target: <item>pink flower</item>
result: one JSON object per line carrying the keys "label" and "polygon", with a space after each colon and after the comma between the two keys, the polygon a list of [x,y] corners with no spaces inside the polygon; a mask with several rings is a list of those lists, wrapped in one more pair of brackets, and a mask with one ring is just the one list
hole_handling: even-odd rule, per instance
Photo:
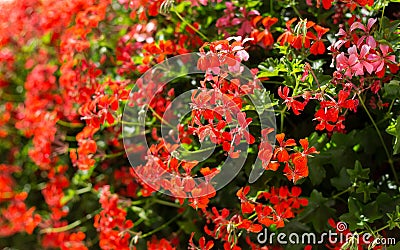
{"label": "pink flower", "polygon": [[360,62],[370,75],[373,72],[374,68],[372,64],[368,62],[367,57],[369,52],[371,48],[371,47],[365,44],[361,47],[361,49],[359,59]]}
{"label": "pink flower", "polygon": [[359,48],[365,39],[366,44],[370,46],[373,49],[375,49],[377,45],[375,40],[370,34],[371,29],[377,20],[376,18],[371,18],[368,20],[367,27],[365,27],[362,23],[358,22],[354,22],[351,26],[350,28],[350,32],[352,32],[356,29],[360,29],[364,31],[366,33],[358,40],[357,44],[357,48],[358,46]]}
{"label": "pink flower", "polygon": [[356,51],[354,52],[352,48],[349,48],[349,54],[350,52],[349,58],[345,56],[344,52],[340,53],[336,58],[337,66],[336,66],[338,71],[345,71],[344,75],[350,78],[351,80],[352,76],[364,75],[363,65],[360,63]]}
{"label": "pink flower", "polygon": [[379,47],[382,53],[370,54],[368,57],[375,69],[376,73],[378,77],[383,77],[385,73],[386,68],[385,65],[387,65],[392,73],[396,73],[397,72],[399,68],[395,59],[395,55],[388,55],[389,52],[392,51],[390,47],[388,45],[380,44]]}

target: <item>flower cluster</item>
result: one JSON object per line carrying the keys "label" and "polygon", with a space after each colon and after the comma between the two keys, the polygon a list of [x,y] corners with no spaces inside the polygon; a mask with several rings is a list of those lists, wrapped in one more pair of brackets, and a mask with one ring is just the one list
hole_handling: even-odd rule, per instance
{"label": "flower cluster", "polygon": [[119,197],[115,194],[111,194],[109,186],[104,186],[100,194],[100,202],[102,209],[99,214],[96,214],[94,220],[94,227],[99,231],[100,235],[100,247],[104,249],[130,249],[129,245],[130,233],[127,231],[134,226],[132,221],[126,219],[127,212],[123,209],[119,207]]}

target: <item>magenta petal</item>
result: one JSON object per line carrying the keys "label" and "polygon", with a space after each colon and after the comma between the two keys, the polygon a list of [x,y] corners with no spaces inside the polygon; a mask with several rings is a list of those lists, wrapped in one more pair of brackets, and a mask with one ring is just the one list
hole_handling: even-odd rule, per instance
{"label": "magenta petal", "polygon": [[396,64],[397,62],[395,60],[395,55],[392,55],[385,57],[385,59],[390,61]]}
{"label": "magenta petal", "polygon": [[386,56],[388,52],[389,48],[389,46],[388,45],[380,44],[379,46],[382,52],[383,56]]}
{"label": "magenta petal", "polygon": [[370,46],[366,45],[363,45],[361,48],[360,52],[360,56],[361,58],[365,58],[367,54],[370,50]]}
{"label": "magenta petal", "polygon": [[381,62],[377,68],[376,67],[376,72],[378,72],[382,70],[385,65],[385,64],[382,60]]}
{"label": "magenta petal", "polygon": [[366,44],[368,45],[373,49],[377,48],[376,47],[376,43],[375,39],[371,36],[368,36],[366,40]]}
{"label": "magenta petal", "polygon": [[351,25],[350,30],[351,33],[354,29],[363,29],[361,30],[365,31],[365,26],[359,22],[355,22]]}
{"label": "magenta petal", "polygon": [[365,61],[363,61],[362,64],[369,74],[371,74],[373,71],[374,67],[369,63]]}
{"label": "magenta petal", "polygon": [[357,56],[354,54],[350,54],[348,61],[348,64],[353,67],[352,65],[354,65],[358,60]]}
{"label": "magenta petal", "polygon": [[369,31],[370,31],[372,27],[375,23],[377,20],[377,18],[371,18],[368,20],[367,29]]}
{"label": "magenta petal", "polygon": [[352,47],[348,48],[348,52],[349,54],[354,55],[354,54],[357,55],[357,48],[354,44]]}

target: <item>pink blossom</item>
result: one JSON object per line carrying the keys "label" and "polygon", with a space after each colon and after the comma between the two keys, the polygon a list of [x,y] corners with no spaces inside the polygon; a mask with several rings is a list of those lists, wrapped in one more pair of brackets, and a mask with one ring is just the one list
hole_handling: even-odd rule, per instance
{"label": "pink blossom", "polygon": [[[355,53],[351,50],[351,48],[349,48],[349,52],[350,54],[348,58],[345,56],[344,52],[340,53],[336,58],[337,66],[337,70],[341,71],[343,70],[346,72],[343,74],[351,79],[353,75],[364,75],[363,66],[359,61],[357,53]],[[351,52],[353,52],[354,53],[350,53]]]}

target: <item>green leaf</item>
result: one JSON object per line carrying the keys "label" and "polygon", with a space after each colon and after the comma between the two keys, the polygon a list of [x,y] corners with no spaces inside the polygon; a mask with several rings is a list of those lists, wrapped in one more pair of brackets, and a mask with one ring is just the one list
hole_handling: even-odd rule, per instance
{"label": "green leaf", "polygon": [[[399,242],[395,245],[389,246],[385,249],[390,250],[396,250],[400,249],[400,242]],[[400,3],[400,0],[398,0],[399,1]]]}
{"label": "green leaf", "polygon": [[392,98],[396,98],[400,96],[400,81],[395,80],[391,80],[389,83],[385,84],[383,88],[384,90],[384,97]]}
{"label": "green leaf", "polygon": [[353,197],[349,197],[348,203],[349,213],[344,214],[338,218],[340,219],[340,220],[347,223],[348,224],[351,231],[354,231],[358,229],[362,229],[364,228],[363,224],[359,224],[360,220],[361,204]]}
{"label": "green leaf", "polygon": [[369,179],[369,175],[370,169],[363,169],[360,162],[358,160],[355,162],[355,166],[353,170],[352,169],[348,169],[347,172],[349,175],[350,179],[354,182],[357,180],[365,179],[367,180]]}
{"label": "green leaf", "polygon": [[391,213],[388,213],[386,214],[389,219],[388,223],[390,231],[396,227],[400,228],[400,206],[396,206],[396,210]]}
{"label": "green leaf", "polygon": [[309,175],[311,183],[315,186],[321,184],[321,183],[324,179],[326,176],[326,171],[322,166],[321,164],[315,164],[315,163],[314,159],[318,159],[319,158],[312,158],[310,159],[309,160]]}
{"label": "green leaf", "polygon": [[352,184],[351,180],[345,168],[342,168],[339,173],[339,176],[331,179],[331,184],[334,186],[339,190],[344,190],[351,186]]}
{"label": "green leaf", "polygon": [[321,232],[327,229],[326,221],[334,215],[335,210],[331,208],[334,204],[333,200],[323,197],[322,193],[314,189],[311,194],[309,200],[309,204],[302,213],[298,216],[299,221],[311,222],[314,228],[317,232]]}
{"label": "green leaf", "polygon": [[357,193],[362,193],[364,196],[364,203],[368,202],[371,198],[371,193],[377,193],[377,189],[372,185],[375,183],[371,182],[367,183],[361,182],[356,185],[358,186],[356,192]]}
{"label": "green leaf", "polygon": [[357,200],[357,199],[353,197],[349,197],[348,202],[348,206],[349,212],[339,217],[342,221],[348,223],[350,231],[354,231],[358,229],[364,229],[367,224],[373,222],[378,219],[382,218],[384,216],[380,212],[378,208],[378,203],[375,201],[368,204],[364,205]]}
{"label": "green leaf", "polygon": [[395,122],[391,123],[391,124],[386,130],[387,133],[395,137],[394,139],[393,146],[393,155],[400,153],[400,116],[398,116]]}
{"label": "green leaf", "polygon": [[389,213],[395,210],[397,204],[400,204],[400,198],[398,197],[393,197],[388,194],[383,192],[384,193],[381,193],[377,196],[376,201],[380,204],[379,208],[382,213]]}
{"label": "green leaf", "polygon": [[368,204],[364,207],[363,208],[363,215],[365,215],[370,223],[374,222],[374,221],[383,217],[383,215],[379,212],[378,203],[375,201]]}

